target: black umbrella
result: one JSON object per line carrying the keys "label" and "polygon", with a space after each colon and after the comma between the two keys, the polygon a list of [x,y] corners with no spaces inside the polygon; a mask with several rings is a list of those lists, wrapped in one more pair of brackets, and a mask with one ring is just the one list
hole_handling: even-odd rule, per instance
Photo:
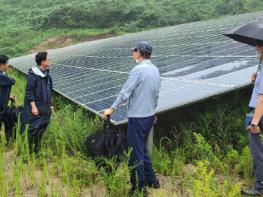
{"label": "black umbrella", "polygon": [[[233,39],[239,42],[247,44],[255,47],[258,45],[263,46],[263,23],[258,23],[254,22],[234,29],[229,32],[224,34],[224,35]],[[256,73],[258,73],[259,69],[260,69],[262,60],[261,59]]]}
{"label": "black umbrella", "polygon": [[263,45],[263,23],[258,23],[254,22],[256,23],[251,23],[235,29],[229,32],[224,34],[224,35],[233,39],[239,42],[241,42],[255,47],[257,45]]}

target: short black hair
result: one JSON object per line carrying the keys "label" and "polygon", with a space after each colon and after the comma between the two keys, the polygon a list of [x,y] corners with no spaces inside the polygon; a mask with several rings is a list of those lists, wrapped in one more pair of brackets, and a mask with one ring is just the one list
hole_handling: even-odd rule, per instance
{"label": "short black hair", "polygon": [[43,60],[44,61],[47,59],[48,53],[44,51],[45,52],[38,52],[35,57],[35,60],[38,66],[40,66]]}
{"label": "short black hair", "polygon": [[138,52],[139,51],[140,55],[145,59],[150,59],[151,57],[151,53],[143,53],[138,50],[140,49],[136,48],[132,50],[133,54],[134,52]]}
{"label": "short black hair", "polygon": [[145,59],[150,59],[151,57],[151,53],[141,53],[140,51],[141,56]]}
{"label": "short black hair", "polygon": [[4,65],[8,62],[9,58],[5,55],[0,55],[0,65],[3,64]]}

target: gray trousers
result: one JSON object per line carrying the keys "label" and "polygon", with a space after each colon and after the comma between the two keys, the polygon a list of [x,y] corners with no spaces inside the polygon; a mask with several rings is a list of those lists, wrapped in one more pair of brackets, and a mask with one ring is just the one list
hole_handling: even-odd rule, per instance
{"label": "gray trousers", "polygon": [[255,189],[258,190],[263,190],[263,134],[252,134],[250,131],[249,134],[249,145],[253,159],[253,168],[255,175]]}

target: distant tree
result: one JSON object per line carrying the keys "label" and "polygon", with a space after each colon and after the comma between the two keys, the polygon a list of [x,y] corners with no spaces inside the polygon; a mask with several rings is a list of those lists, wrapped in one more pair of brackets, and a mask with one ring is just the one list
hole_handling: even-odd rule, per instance
{"label": "distant tree", "polygon": [[32,24],[37,28],[48,28],[46,27],[55,28],[100,28],[127,27],[130,23],[133,26],[141,28],[144,27],[157,27],[171,25],[208,19],[227,14],[229,15],[263,9],[263,0],[186,0],[164,0],[160,1],[154,0],[104,0],[79,0],[74,3],[70,3],[66,0],[64,1],[69,3],[62,4],[56,1],[47,3],[54,6],[55,3],[62,6],[55,6],[55,9],[51,9],[51,12],[38,16],[39,14],[35,17],[33,15]]}

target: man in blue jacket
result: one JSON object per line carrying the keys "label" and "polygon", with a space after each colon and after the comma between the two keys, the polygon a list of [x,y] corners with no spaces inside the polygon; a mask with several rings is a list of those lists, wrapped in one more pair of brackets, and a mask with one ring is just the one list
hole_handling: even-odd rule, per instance
{"label": "man in blue jacket", "polygon": [[[6,124],[8,124],[8,122],[6,120],[6,113],[9,99],[10,100],[15,100],[15,97],[11,96],[10,95],[12,86],[15,84],[15,80],[7,76],[6,71],[7,71],[9,67],[9,63],[8,62],[9,58],[8,57],[4,55],[0,55],[0,128],[1,130],[2,122],[4,122],[6,128]],[[8,133],[7,134],[7,129],[6,131],[6,135],[7,139],[11,136],[11,134],[9,130]]]}
{"label": "man in blue jacket", "polygon": [[28,131],[29,143],[30,151],[38,152],[40,148],[41,143],[41,139],[46,129],[50,122],[51,110],[51,101],[53,86],[52,80],[49,74],[50,61],[48,57],[48,52],[39,52],[35,57],[36,62],[38,66],[34,66],[29,70],[26,88],[24,103],[24,107],[22,123],[22,131],[24,131],[26,125],[28,124]]}
{"label": "man in blue jacket", "polygon": [[148,136],[154,125],[155,117],[155,109],[157,106],[160,87],[160,76],[158,68],[151,63],[150,59],[152,52],[152,46],[146,42],[141,42],[133,51],[133,56],[138,65],[133,68],[126,83],[125,83],[116,100],[110,108],[104,111],[104,117],[107,117],[116,111],[118,106],[126,100],[128,99],[128,145],[132,150],[131,157],[129,163],[131,170],[131,176],[130,178],[132,186],[129,194],[133,195],[137,189],[145,195],[143,196],[147,196],[146,185],[156,188],[160,188],[159,182],[153,169],[151,161],[148,153],[146,147]]}

